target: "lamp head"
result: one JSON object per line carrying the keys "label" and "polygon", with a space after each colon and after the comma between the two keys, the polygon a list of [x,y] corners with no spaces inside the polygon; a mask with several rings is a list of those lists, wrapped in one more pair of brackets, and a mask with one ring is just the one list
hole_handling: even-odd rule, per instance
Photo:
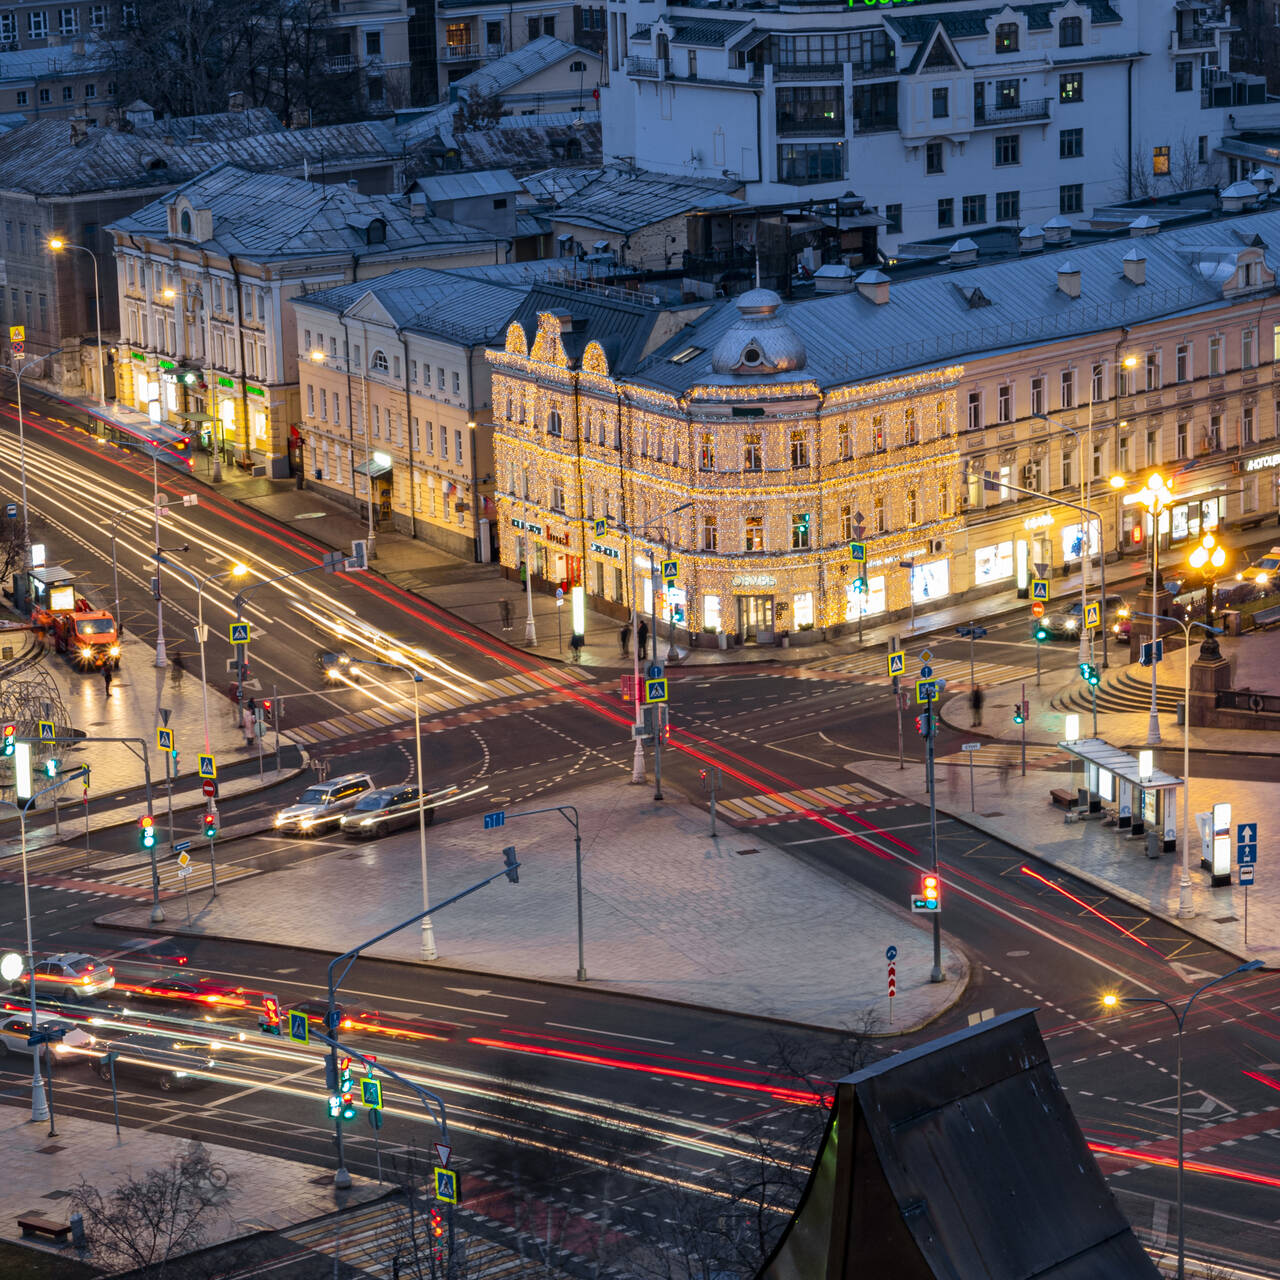
{"label": "lamp head", "polygon": [[1112,489],[1117,490],[1124,488],[1126,481],[1124,477],[1118,474],[1110,476],[1109,484]]}
{"label": "lamp head", "polygon": [[53,251],[57,252],[64,248],[66,243],[61,237],[51,237],[48,242],[48,247]]}
{"label": "lamp head", "polygon": [[1109,1009],[1117,1007],[1119,1003],[1119,997],[1113,993],[1107,993],[1102,996],[1102,1004]]}
{"label": "lamp head", "polygon": [[1125,368],[1133,368],[1137,366],[1139,362],[1137,355],[1129,355],[1124,357],[1122,363]]}
{"label": "lamp head", "polygon": [[231,576],[236,577],[241,577],[249,572],[248,566],[238,563],[231,567],[230,572]]}
{"label": "lamp head", "polygon": [[317,349],[309,352],[309,358],[315,363],[320,363],[324,361],[325,357],[325,352],[321,350]]}

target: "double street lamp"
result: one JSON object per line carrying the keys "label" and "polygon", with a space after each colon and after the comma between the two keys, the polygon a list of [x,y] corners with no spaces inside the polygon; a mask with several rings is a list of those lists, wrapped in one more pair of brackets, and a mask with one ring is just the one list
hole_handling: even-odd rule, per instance
{"label": "double street lamp", "polygon": [[1173,1017],[1176,1025],[1177,1063],[1176,1086],[1177,1114],[1176,1128],[1177,1138],[1177,1163],[1176,1198],[1178,1222],[1177,1265],[1177,1280],[1185,1280],[1184,1171],[1183,1038],[1186,1020],[1196,999],[1204,992],[1240,974],[1257,970],[1263,967],[1262,960],[1252,960],[1202,985],[1188,997],[1180,1012],[1173,1004],[1161,997],[1135,997],[1107,994],[1102,997],[1102,1003],[1106,1009],[1114,1009],[1123,1004],[1150,1004],[1163,1006]]}

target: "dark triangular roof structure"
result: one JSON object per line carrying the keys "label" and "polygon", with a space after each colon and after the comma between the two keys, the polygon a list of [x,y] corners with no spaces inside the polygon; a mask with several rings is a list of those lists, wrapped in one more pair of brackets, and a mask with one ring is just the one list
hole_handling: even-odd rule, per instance
{"label": "dark triangular roof structure", "polygon": [[901,1054],[840,1081],[827,1132],[801,1205],[757,1280],[863,1280],[872,1275],[897,1280],[937,1280],[976,1277],[994,1280],[1157,1280],[1159,1276],[1105,1184],[1056,1078],[1032,1010],[1006,1014]]}

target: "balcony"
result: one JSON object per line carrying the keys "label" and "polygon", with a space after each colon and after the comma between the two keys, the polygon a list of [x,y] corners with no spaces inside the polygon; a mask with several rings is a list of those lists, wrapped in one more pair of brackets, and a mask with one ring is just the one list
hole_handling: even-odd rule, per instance
{"label": "balcony", "polygon": [[1174,30],[1170,35],[1170,50],[1177,52],[1201,51],[1215,48],[1217,44],[1217,32],[1197,26],[1185,31]]}
{"label": "balcony", "polygon": [[974,120],[976,125],[1003,125],[1029,122],[1046,121],[1050,118],[1051,106],[1051,98],[1025,100],[1018,105],[1004,107],[987,104],[975,104]]}
{"label": "balcony", "polygon": [[789,119],[777,121],[776,132],[778,137],[814,137],[843,136],[845,131],[843,118],[814,117],[810,119]]}
{"label": "balcony", "polygon": [[629,56],[626,60],[626,74],[630,77],[657,80],[666,79],[670,74],[670,66],[669,59],[661,59],[633,56]]}
{"label": "balcony", "polygon": [[325,60],[326,71],[330,74],[349,74],[357,69],[358,63],[356,56],[352,54],[329,55]]}
{"label": "balcony", "polygon": [[505,49],[504,41],[485,43],[446,44],[441,51],[443,61],[450,63],[457,63],[469,61],[485,61],[503,56]]}

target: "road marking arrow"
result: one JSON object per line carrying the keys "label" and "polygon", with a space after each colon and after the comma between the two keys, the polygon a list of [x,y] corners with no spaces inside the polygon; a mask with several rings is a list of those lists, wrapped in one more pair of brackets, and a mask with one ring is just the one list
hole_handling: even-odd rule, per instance
{"label": "road marking arrow", "polygon": [[480,989],[448,987],[446,990],[472,998],[482,998],[487,997],[540,1005],[545,1005],[547,1001],[519,997],[502,995],[487,989]]}
{"label": "road marking arrow", "polygon": [[1184,982],[1189,984],[1211,979],[1220,976],[1209,971],[1181,962],[1169,959],[1168,964]]}

